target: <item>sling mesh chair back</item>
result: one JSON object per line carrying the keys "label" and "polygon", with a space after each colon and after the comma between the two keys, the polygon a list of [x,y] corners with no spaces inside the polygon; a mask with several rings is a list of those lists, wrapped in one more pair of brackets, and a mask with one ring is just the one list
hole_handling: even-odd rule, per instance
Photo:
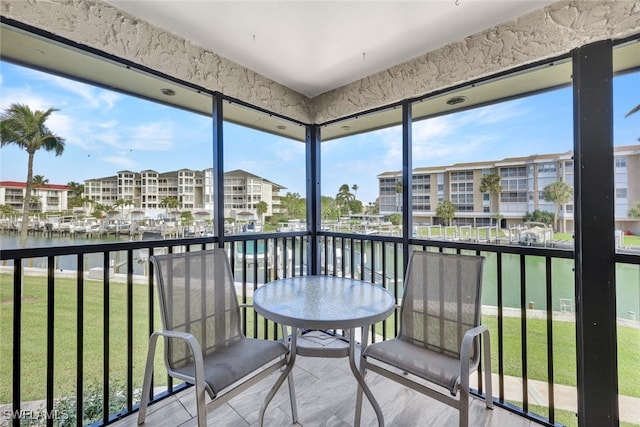
{"label": "sling mesh chair back", "polygon": [[[481,289],[484,257],[424,251],[414,251],[410,256],[405,279],[401,311],[400,329],[396,338],[369,345],[363,354],[362,370],[370,370],[376,372],[458,409],[460,426],[468,426],[469,384],[469,375],[478,368],[480,357],[480,344],[479,335],[483,334],[486,407],[492,409],[491,367],[489,333],[486,327],[480,325]],[[441,387],[427,387],[415,381],[415,377]],[[358,388],[357,410],[359,414],[362,392]]]}
{"label": "sling mesh chair back", "polygon": [[[169,375],[195,385],[198,426],[206,426],[205,390],[213,401],[209,408],[218,406],[286,364],[289,349],[282,342],[247,338],[242,334],[240,326],[240,308],[235,290],[233,278],[226,251],[219,249],[151,256],[150,260],[154,268],[163,329],[153,333],[150,339],[138,423],[143,423],[148,405],[156,342],[159,336],[165,337],[165,364]],[[294,423],[297,418],[292,378],[288,377]]]}

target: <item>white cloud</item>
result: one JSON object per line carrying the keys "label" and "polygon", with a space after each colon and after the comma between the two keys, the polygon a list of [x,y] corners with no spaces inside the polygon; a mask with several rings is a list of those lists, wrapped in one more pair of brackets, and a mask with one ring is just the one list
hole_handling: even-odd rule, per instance
{"label": "white cloud", "polygon": [[136,163],[130,158],[126,156],[106,156],[99,159],[105,162],[114,165],[119,169],[135,169]]}
{"label": "white cloud", "polygon": [[113,108],[117,102],[121,99],[121,97],[118,93],[110,91],[102,90],[100,94],[100,98],[105,105],[106,103],[106,107],[109,109]]}
{"label": "white cloud", "polygon": [[174,142],[173,129],[171,123],[153,122],[152,123],[142,124],[130,129],[123,129],[122,143],[127,147],[142,151],[168,151],[174,148]]}
{"label": "white cloud", "polygon": [[0,98],[0,107],[3,110],[7,108],[12,104],[16,103],[28,105],[32,110],[39,110],[44,111],[51,107],[51,103],[41,96],[33,94],[29,86],[20,89],[14,88],[3,88],[2,95]]}
{"label": "white cloud", "polygon": [[99,101],[96,96],[94,87],[72,80],[52,75],[46,75],[49,82],[54,85],[62,89],[78,96],[86,101],[92,108],[96,108],[100,106]]}
{"label": "white cloud", "polygon": [[116,120],[114,119],[106,122],[100,123],[97,124],[98,127],[103,128],[115,128],[120,123]]}

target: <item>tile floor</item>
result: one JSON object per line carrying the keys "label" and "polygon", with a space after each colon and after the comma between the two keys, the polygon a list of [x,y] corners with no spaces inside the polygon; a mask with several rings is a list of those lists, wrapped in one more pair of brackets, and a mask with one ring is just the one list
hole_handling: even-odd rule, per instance
{"label": "tile floor", "polygon": [[[293,371],[299,417],[298,426],[353,426],[356,382],[349,368],[348,359],[313,358],[298,356]],[[386,426],[420,427],[431,426],[457,426],[458,420],[457,412],[448,406],[399,385],[370,371],[367,375],[367,381],[383,411]],[[276,377],[277,373],[208,413],[208,426],[240,427],[257,425],[258,412],[263,399]],[[189,389],[174,397],[168,398],[148,408],[145,426],[196,426],[194,391]],[[531,427],[537,424],[503,409],[486,410],[482,400],[474,398],[470,408],[470,426]],[[286,381],[268,407],[265,417],[265,426],[291,426],[292,422]],[[374,410],[366,402],[363,406],[362,426],[377,426]],[[137,425],[137,413],[111,425],[119,427],[133,427]]]}

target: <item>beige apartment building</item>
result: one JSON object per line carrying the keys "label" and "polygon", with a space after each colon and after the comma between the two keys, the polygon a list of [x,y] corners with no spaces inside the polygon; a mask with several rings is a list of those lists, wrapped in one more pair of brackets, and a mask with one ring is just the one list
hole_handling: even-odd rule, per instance
{"label": "beige apartment building", "polygon": [[[177,199],[181,204],[179,210],[191,212],[198,216],[210,218],[213,208],[214,197],[213,186],[213,169],[209,168],[202,171],[186,169],[161,173],[153,170],[147,170],[136,172],[126,170],[117,172],[115,176],[85,180],[85,196],[98,203],[113,206],[118,199],[133,200],[132,209],[144,217],[161,217],[167,214],[162,202],[169,197]],[[239,220],[258,220],[257,204],[263,200],[267,205],[267,212],[263,215],[268,216],[279,211],[280,199],[279,191],[287,188],[242,170],[236,170],[224,173],[224,217]]]}
{"label": "beige apartment building", "polygon": [[[458,163],[452,165],[414,168],[412,175],[412,213],[415,224],[439,224],[435,212],[438,205],[442,200],[450,200],[456,208],[455,225],[487,226],[495,223],[495,216],[499,215],[502,229],[523,223],[523,216],[536,210],[554,212],[555,204],[544,199],[543,191],[546,186],[557,181],[562,181],[573,187],[574,173],[572,151],[566,152],[470,163]],[[631,230],[636,234],[640,233],[640,220],[628,217],[628,209],[640,200],[640,145],[615,147],[614,157],[615,165],[615,211],[616,229]],[[403,179],[400,171],[379,174],[379,212],[385,215],[402,212],[402,190],[398,184]],[[502,191],[498,194],[480,193],[482,177],[488,174],[500,175]],[[565,231],[573,230],[573,202],[560,206],[559,218]]]}

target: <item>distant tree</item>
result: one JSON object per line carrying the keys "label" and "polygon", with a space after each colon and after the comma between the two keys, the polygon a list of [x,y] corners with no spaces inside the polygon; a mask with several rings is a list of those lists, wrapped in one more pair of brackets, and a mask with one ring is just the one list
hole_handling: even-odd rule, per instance
{"label": "distant tree", "polygon": [[84,195],[84,185],[73,181],[71,181],[67,183],[67,187],[69,187],[69,192],[72,197]]}
{"label": "distant tree", "polygon": [[29,206],[33,183],[33,165],[35,153],[41,149],[54,152],[57,157],[64,152],[64,139],[54,134],[45,124],[50,115],[58,109],[51,108],[45,111],[32,111],[28,105],[13,103],[0,115],[0,146],[14,144],[28,152],[28,160],[26,186],[23,204],[22,220],[19,244],[23,248],[26,243],[29,215]]}
{"label": "distant tree", "polygon": [[268,205],[265,201],[261,200],[256,205],[256,209],[259,216],[259,220],[263,223],[263,215],[267,212],[269,207]]}
{"label": "distant tree", "polygon": [[[555,206],[554,213],[554,226],[555,230],[559,230],[558,225],[558,217],[560,206],[565,204],[571,201],[573,196],[572,188],[565,182],[561,181],[556,181],[546,186],[543,191],[543,196],[545,201],[554,202]],[[563,231],[564,233],[564,226]]]}
{"label": "distant tree", "polygon": [[77,207],[84,207],[84,204],[88,202],[89,198],[87,197],[83,197],[84,191],[84,185],[72,181],[67,183],[67,187],[69,188],[69,195],[67,205],[70,210]]}
{"label": "distant tree", "polygon": [[532,213],[528,212],[523,216],[523,221],[528,222],[540,222],[548,225],[553,223],[554,219],[552,212],[538,210],[534,210]]}
{"label": "distant tree", "polygon": [[120,198],[122,199],[117,199],[114,205],[114,207],[115,207],[120,210],[121,218],[124,218],[124,209],[125,207],[129,207],[129,213],[130,211],[130,207],[136,205],[134,201],[130,199],[124,199]]}
{"label": "distant tree", "polygon": [[350,188],[348,184],[344,184],[340,186],[340,187],[338,192],[335,197],[336,203],[341,209],[341,213],[346,213],[347,210],[351,201],[355,200],[355,196],[350,192]]}
{"label": "distant tree", "polygon": [[401,214],[395,213],[394,214],[390,214],[387,219],[393,224],[391,225],[401,225],[403,222],[403,218]]}
{"label": "distant tree", "polygon": [[628,211],[627,215],[631,218],[640,218],[640,201],[637,201],[632,207],[628,209]]}
{"label": "distant tree", "polygon": [[39,188],[44,186],[48,184],[50,179],[46,179],[43,175],[34,175],[32,180],[33,186],[33,188]]}
{"label": "distant tree", "polygon": [[329,196],[321,196],[321,216],[322,220],[337,220],[339,217],[339,210],[335,200]]}
{"label": "distant tree", "polygon": [[354,192],[354,199],[357,199],[357,191],[359,190],[360,186],[356,184],[353,184],[351,187],[351,188]]}
{"label": "distant tree", "polygon": [[189,225],[194,219],[194,217],[191,211],[183,211],[180,213],[181,223],[183,225]]}
{"label": "distant tree", "polygon": [[441,219],[444,223],[444,225],[450,225],[455,215],[455,205],[449,200],[442,200],[436,209],[436,216]]}
{"label": "distant tree", "polygon": [[93,201],[92,200],[93,207],[92,216],[98,219],[103,218],[105,217],[107,212],[109,211],[110,207],[106,205]]}
{"label": "distant tree", "polygon": [[354,214],[358,214],[363,212],[363,205],[361,201],[357,200],[353,200],[348,203],[349,209],[350,212]]}
{"label": "distant tree", "polygon": [[482,193],[489,193],[490,201],[490,210],[495,213],[491,217],[496,220],[495,227],[496,225],[496,235],[499,235],[500,221],[502,216],[499,212],[499,205],[498,200],[499,195],[502,191],[501,178],[498,174],[488,174],[482,176],[479,190]]}
{"label": "distant tree", "polygon": [[403,188],[402,181],[403,180],[400,179],[396,180],[396,206],[398,206],[402,211],[402,200]]}
{"label": "distant tree", "polygon": [[161,201],[159,205],[160,207],[164,207],[167,211],[167,215],[171,217],[170,213],[174,213],[173,217],[175,217],[178,209],[181,207],[181,202],[176,198],[172,196],[167,196],[169,197],[166,197]]}
{"label": "distant tree", "polygon": [[11,206],[7,205],[0,205],[0,215],[3,217],[16,215],[17,214],[17,210]]}
{"label": "distant tree", "polygon": [[42,200],[40,196],[35,195],[31,195],[30,197],[29,204],[29,211],[32,212],[41,212],[42,210]]}
{"label": "distant tree", "polygon": [[480,192],[485,193],[483,192],[488,192],[492,194],[499,194],[501,191],[502,193],[501,178],[499,175],[493,174],[489,174],[482,176],[480,188]]}
{"label": "distant tree", "polygon": [[286,212],[287,219],[306,219],[306,204],[305,199],[301,198],[300,193],[293,193],[287,192],[285,196],[280,199],[281,206]]}

